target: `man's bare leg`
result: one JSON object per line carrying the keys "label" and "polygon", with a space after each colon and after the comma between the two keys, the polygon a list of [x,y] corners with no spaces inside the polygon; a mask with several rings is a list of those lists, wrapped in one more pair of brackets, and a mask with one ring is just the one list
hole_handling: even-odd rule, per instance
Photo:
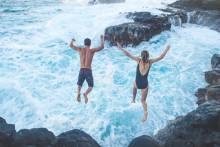
{"label": "man's bare leg", "polygon": [[147,119],[148,114],[147,107],[146,99],[148,94],[148,88],[144,89],[142,89],[142,96],[141,101],[143,108],[144,112],[144,116],[142,120],[142,122],[145,122]]}
{"label": "man's bare leg", "polygon": [[81,86],[78,86],[77,93],[77,101],[80,102],[81,102],[81,97],[80,96],[81,90]]}
{"label": "man's bare leg", "polygon": [[90,92],[91,92],[93,88],[92,87],[88,87],[88,88],[84,94],[83,93],[85,100],[85,104],[89,103],[88,102],[88,97],[87,97]]}
{"label": "man's bare leg", "polygon": [[136,103],[135,102],[137,91],[136,83],[134,82],[133,90],[133,94],[132,103]]}

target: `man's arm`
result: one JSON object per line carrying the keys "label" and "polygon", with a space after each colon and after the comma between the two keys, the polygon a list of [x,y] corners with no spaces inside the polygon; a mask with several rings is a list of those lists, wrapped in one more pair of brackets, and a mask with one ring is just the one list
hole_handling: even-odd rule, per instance
{"label": "man's arm", "polygon": [[97,52],[102,50],[103,48],[104,50],[104,36],[102,34],[100,37],[101,43],[99,47],[95,48],[92,49],[93,52]]}
{"label": "man's arm", "polygon": [[75,49],[73,50],[79,51],[82,49],[80,48],[75,45],[74,46],[75,39],[72,39],[69,46],[71,47],[69,48]]}
{"label": "man's arm", "polygon": [[162,54],[158,57],[151,59],[150,62],[153,63],[157,62],[161,60],[165,57],[167,53],[170,49],[170,45],[168,45]]}
{"label": "man's arm", "polygon": [[123,49],[121,45],[119,45],[121,44],[117,42],[117,45],[118,49],[122,51],[125,55],[134,60],[137,62],[141,61],[140,60],[140,58],[138,57],[136,57],[129,53],[127,50]]}

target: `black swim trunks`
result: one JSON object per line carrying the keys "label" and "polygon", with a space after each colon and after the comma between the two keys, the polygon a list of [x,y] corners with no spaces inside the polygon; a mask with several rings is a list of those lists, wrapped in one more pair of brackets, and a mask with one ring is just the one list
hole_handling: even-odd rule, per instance
{"label": "black swim trunks", "polygon": [[89,87],[93,87],[94,85],[93,79],[92,70],[88,68],[81,68],[79,73],[78,80],[77,84],[80,86],[82,86],[85,80],[87,81]]}

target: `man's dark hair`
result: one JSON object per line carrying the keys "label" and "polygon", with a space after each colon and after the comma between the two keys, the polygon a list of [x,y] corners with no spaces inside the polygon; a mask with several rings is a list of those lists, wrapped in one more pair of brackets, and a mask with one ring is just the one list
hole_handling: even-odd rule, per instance
{"label": "man's dark hair", "polygon": [[90,46],[91,44],[91,39],[87,38],[84,40],[84,45],[86,46]]}

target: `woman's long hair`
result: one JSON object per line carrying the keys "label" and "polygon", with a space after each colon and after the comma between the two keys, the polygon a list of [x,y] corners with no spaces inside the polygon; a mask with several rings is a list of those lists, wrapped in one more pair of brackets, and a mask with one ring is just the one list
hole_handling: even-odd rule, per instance
{"label": "woman's long hair", "polygon": [[145,75],[149,69],[150,68],[149,65],[150,67],[149,62],[149,52],[145,50],[144,49],[141,53],[141,62],[139,64],[139,70],[142,75]]}
{"label": "woman's long hair", "polygon": [[141,60],[145,63],[147,63],[149,60],[149,52],[147,50],[143,50],[141,53]]}

